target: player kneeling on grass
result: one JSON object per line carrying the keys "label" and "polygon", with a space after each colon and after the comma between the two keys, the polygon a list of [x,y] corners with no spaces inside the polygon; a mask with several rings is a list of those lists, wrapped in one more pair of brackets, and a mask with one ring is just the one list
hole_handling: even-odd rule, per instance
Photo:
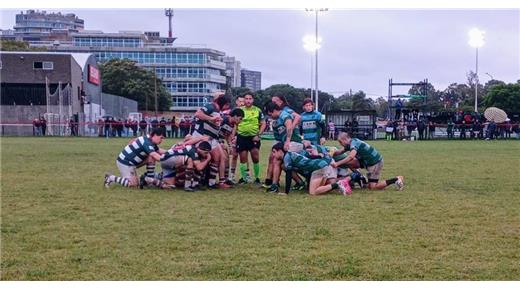
{"label": "player kneeling on grass", "polygon": [[[304,139],[303,144],[306,152],[312,156],[317,156],[323,158],[332,158],[336,163],[348,157],[346,153],[334,155],[336,148],[332,147],[328,147],[321,145],[312,145],[310,141]],[[364,176],[355,168],[359,168],[359,164],[357,167],[349,168],[344,164],[340,164],[337,168],[338,179],[342,179],[348,177],[350,178],[350,186],[353,188],[357,183],[360,188],[366,188],[367,181],[365,176]],[[304,175],[307,179],[308,183],[310,179],[310,174]]]}
{"label": "player kneeling on grass", "polygon": [[163,172],[163,183],[167,186],[163,186],[163,188],[170,187],[175,184],[175,178],[178,172],[184,171],[184,187],[185,191],[194,191],[194,189],[198,184],[198,179],[195,172],[201,172],[205,170],[211,159],[210,150],[211,152],[211,146],[208,141],[203,141],[195,145],[179,145],[167,151],[161,158],[161,165]]}
{"label": "player kneeling on grass", "polygon": [[293,152],[285,152],[283,143],[278,143],[273,146],[272,151],[273,157],[278,160],[283,160],[284,168],[286,171],[286,183],[284,196],[289,192],[292,178],[292,170],[301,171],[312,172],[311,175],[309,185],[309,194],[314,196],[317,195],[321,195],[338,188],[344,195],[352,193],[350,187],[348,184],[349,180],[348,178],[337,182],[337,170],[330,165],[335,163],[331,158],[315,158],[315,156],[307,157],[299,153]]}
{"label": "player kneeling on grass", "polygon": [[347,158],[345,158],[337,162],[332,166],[338,167],[344,164],[350,165],[354,167],[358,164],[367,169],[368,185],[368,189],[374,190],[375,189],[384,189],[388,186],[395,183],[398,190],[402,190],[404,187],[404,177],[400,176],[384,181],[379,181],[384,162],[381,154],[372,146],[356,138],[352,138],[348,133],[343,132],[338,135],[338,141],[344,148],[333,153],[336,155],[349,151]]}
{"label": "player kneeling on grass", "polygon": [[[114,182],[126,187],[137,187],[139,184],[136,168],[147,164],[147,171],[151,170],[152,174],[155,167],[155,162],[160,160],[162,154],[167,151],[158,147],[164,137],[163,129],[157,128],[151,131],[150,135],[142,136],[132,140],[122,151],[115,162],[120,172],[121,176],[118,176],[107,174],[105,176],[104,186],[108,188],[112,182]],[[156,180],[152,178],[151,182],[156,182]]]}

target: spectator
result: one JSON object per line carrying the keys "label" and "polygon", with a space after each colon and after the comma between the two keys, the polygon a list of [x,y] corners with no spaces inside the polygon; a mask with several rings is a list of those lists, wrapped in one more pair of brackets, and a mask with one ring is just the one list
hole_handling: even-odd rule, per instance
{"label": "spectator", "polygon": [[447,138],[450,139],[454,138],[454,133],[453,135],[454,128],[454,124],[452,120],[450,119],[452,118],[448,119],[447,128]]}
{"label": "spectator", "polygon": [[412,115],[413,121],[417,122],[419,119],[419,111],[416,109],[415,108],[412,112]]}
{"label": "spectator", "polygon": [[478,119],[474,119],[472,127],[471,138],[478,139],[481,137],[480,134],[481,129],[481,125]]}
{"label": "spectator", "polygon": [[344,132],[352,133],[350,132],[352,132],[351,129],[351,125],[352,125],[349,119],[347,119],[344,123]]}
{"label": "spectator", "polygon": [[164,117],[163,116],[159,122],[159,126],[163,133],[162,135],[166,137],[166,121]]}
{"label": "spectator", "polygon": [[518,122],[513,123],[512,127],[512,131],[516,133],[517,135],[517,139],[520,139],[520,121],[516,121]]}
{"label": "spectator", "polygon": [[403,105],[403,104],[400,98],[399,98],[396,103],[396,111],[394,119],[401,119],[401,113]]}
{"label": "spectator", "polygon": [[178,137],[184,138],[186,134],[185,131],[186,124],[186,120],[185,118],[181,118],[179,125],[180,132],[180,136]]}
{"label": "spectator", "polygon": [[352,122],[352,132],[354,137],[357,137],[359,124],[356,118],[354,118]]}
{"label": "spectator", "polygon": [[331,121],[333,120],[329,120],[328,125],[328,138],[332,140],[335,140],[335,126],[334,122]]}
{"label": "spectator", "polygon": [[99,137],[103,137],[104,135],[104,123],[105,123],[103,118],[99,118],[97,123],[98,127],[98,135]]}
{"label": "spectator", "polygon": [[154,118],[151,122],[151,126],[152,130],[158,128],[159,126],[159,120],[158,122],[157,118]]}
{"label": "spectator", "polygon": [[505,133],[505,137],[507,138],[511,138],[512,126],[510,119],[506,119],[506,122],[504,123]]}
{"label": "spectator", "polygon": [[470,124],[472,123],[473,119],[470,113],[468,113],[464,115],[464,119],[465,123],[469,125]]}
{"label": "spectator", "polygon": [[422,117],[418,122],[417,120],[417,127],[419,135],[419,140],[424,140],[425,138],[425,134],[426,125]]}
{"label": "spectator", "polygon": [[73,136],[77,136],[75,125],[75,123],[72,118],[69,119],[69,123],[70,135]]}
{"label": "spectator", "polygon": [[176,118],[177,117],[173,116],[171,121],[172,131],[172,137],[174,138],[178,138],[178,124],[176,122]]}
{"label": "spectator", "polygon": [[131,121],[130,119],[126,119],[124,120],[125,136],[128,137],[130,136]]}
{"label": "spectator", "polygon": [[397,120],[394,120],[393,125],[392,123],[393,131],[393,140],[400,140],[399,137],[400,132],[399,129],[399,125]]}
{"label": "spectator", "polygon": [[111,118],[110,121],[110,129],[111,135],[112,137],[116,137],[117,133],[117,120],[115,118]]}
{"label": "spectator", "polygon": [[496,127],[496,124],[493,120],[489,122],[487,129],[486,136],[486,140],[490,140],[494,139]]}
{"label": "spectator", "polygon": [[168,119],[167,121],[166,119],[165,129],[166,127],[166,137],[168,138],[172,138],[172,119]]}
{"label": "spectator", "polygon": [[132,135],[133,137],[137,137],[138,125],[138,121],[136,120],[130,119],[130,128],[132,131]]}
{"label": "spectator", "polygon": [[385,133],[385,136],[386,140],[392,140],[392,138],[394,130],[393,124],[389,119],[385,128],[386,135]]}
{"label": "spectator", "polygon": [[406,134],[405,130],[406,128],[405,129],[405,124],[404,120],[402,120],[398,122],[398,127],[399,133],[398,137],[400,141],[401,140],[404,139]]}
{"label": "spectator", "polygon": [[412,131],[416,128],[415,127],[412,121],[410,120],[408,121],[407,122],[407,130],[408,136],[411,136],[412,135]]}
{"label": "spectator", "polygon": [[460,124],[460,132],[459,139],[466,139],[466,123],[464,119],[462,122],[462,124]]}
{"label": "spectator", "polygon": [[144,118],[139,122],[139,126],[140,136],[146,136],[147,134],[147,129],[148,125],[147,121]]}
{"label": "spectator", "polygon": [[42,135],[45,136],[46,134],[47,122],[45,118],[44,117],[40,117],[40,122]]}
{"label": "spectator", "polygon": [[41,123],[39,119],[37,118],[36,117],[33,121],[33,136],[40,136],[41,134]]}
{"label": "spectator", "polygon": [[428,139],[434,139],[435,133],[435,124],[431,119],[428,124],[428,137],[429,135]]}
{"label": "spectator", "polygon": [[120,118],[119,118],[116,124],[117,124],[117,133],[118,137],[122,137],[123,136],[124,126],[124,121]]}

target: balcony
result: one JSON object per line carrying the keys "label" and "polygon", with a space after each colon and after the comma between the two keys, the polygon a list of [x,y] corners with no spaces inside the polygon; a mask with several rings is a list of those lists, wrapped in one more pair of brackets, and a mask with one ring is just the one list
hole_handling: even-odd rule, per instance
{"label": "balcony", "polygon": [[210,67],[217,69],[224,70],[226,69],[226,64],[223,62],[214,60],[210,60],[208,63]]}

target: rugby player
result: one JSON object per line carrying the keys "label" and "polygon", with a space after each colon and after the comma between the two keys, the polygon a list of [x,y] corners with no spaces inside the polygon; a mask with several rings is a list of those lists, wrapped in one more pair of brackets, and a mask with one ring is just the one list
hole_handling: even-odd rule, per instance
{"label": "rugby player", "polygon": [[[208,141],[211,146],[211,158],[209,178],[208,186],[211,188],[230,188],[231,186],[225,183],[225,165],[224,158],[222,158],[223,152],[219,142],[219,133],[222,120],[221,112],[229,109],[229,98],[223,94],[219,94],[213,99],[212,103],[209,103],[196,111],[195,116],[197,120],[193,134],[194,137],[204,136],[205,135],[209,137]],[[219,176],[219,182],[218,187],[216,184],[217,173]]]}
{"label": "rugby player", "polygon": [[365,168],[367,170],[368,184],[368,189],[372,190],[379,189],[377,190],[385,189],[388,185],[396,184],[398,190],[403,190],[404,186],[404,176],[399,176],[383,181],[379,181],[379,180],[384,163],[382,155],[372,146],[367,143],[362,141],[357,138],[351,138],[350,134],[346,132],[341,132],[338,136],[338,141],[342,147],[344,148],[333,153],[334,155],[338,155],[348,151],[348,157],[337,162],[333,166],[337,167],[345,164],[352,168],[357,166]]}
{"label": "rugby player", "polygon": [[322,145],[326,142],[325,133],[325,123],[320,112],[314,110],[314,103],[310,98],[306,98],[303,103],[303,108],[304,112],[301,114],[300,133],[303,137],[304,140],[308,140],[314,145]]}
{"label": "rugby player", "polygon": [[[155,166],[155,162],[160,160],[162,154],[163,154],[167,151],[158,147],[164,137],[164,133],[162,129],[158,128],[154,128],[150,134],[133,139],[122,151],[117,157],[116,164],[120,172],[120,176],[105,174],[104,185],[107,188],[114,182],[126,187],[137,187],[139,184],[139,180],[136,169],[146,164],[147,166],[147,175],[150,170],[153,177],[153,173]],[[153,183],[160,184],[156,180],[152,178],[151,182]]]}
{"label": "rugby player", "polygon": [[244,112],[241,108],[236,108],[229,112],[228,114],[224,113],[222,122],[219,133],[219,138],[220,144],[223,150],[223,155],[225,166],[225,174],[226,184],[233,186],[234,182],[229,175],[229,170],[230,156],[235,150],[235,145],[233,141],[236,135],[237,127],[242,121],[244,117]]}
{"label": "rugby player", "polygon": [[[298,152],[303,150],[303,146],[301,138],[294,129],[294,120],[292,115],[287,111],[285,111],[274,102],[270,102],[266,107],[266,112],[273,120],[273,128],[274,138],[277,142],[281,143],[285,151]],[[269,185],[271,183],[268,190],[270,192],[278,192],[279,188],[278,182],[281,174],[281,160],[274,158],[272,152],[270,153],[268,168],[269,167],[268,173],[272,173],[272,176],[267,176],[265,185]]]}
{"label": "rugby player", "polygon": [[211,152],[211,146],[207,141],[203,141],[195,145],[177,145],[166,152],[161,158],[162,178],[163,183],[167,186],[175,185],[175,179],[177,172],[184,171],[184,191],[194,191],[197,185],[198,181],[193,171],[202,172],[207,167],[211,159],[210,150]]}
{"label": "rugby player", "polygon": [[339,189],[345,195],[351,194],[351,189],[349,185],[348,178],[337,183],[337,171],[333,167],[334,161],[329,157],[320,158],[315,156],[311,156],[307,157],[302,154],[304,151],[299,153],[295,152],[285,152],[282,143],[278,143],[273,146],[272,151],[274,158],[278,160],[283,160],[284,167],[286,171],[286,183],[285,192],[278,194],[285,195],[289,192],[291,180],[291,176],[290,171],[295,170],[306,172],[311,172],[311,175],[309,185],[309,194],[314,196],[324,194],[332,190]]}

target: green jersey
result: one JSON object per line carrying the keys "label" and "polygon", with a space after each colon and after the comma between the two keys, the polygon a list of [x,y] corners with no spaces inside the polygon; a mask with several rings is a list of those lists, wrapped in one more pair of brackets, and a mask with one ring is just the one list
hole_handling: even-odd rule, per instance
{"label": "green jersey", "polygon": [[244,116],[241,122],[238,124],[237,133],[242,136],[254,136],[258,135],[261,121],[265,118],[261,110],[257,106],[252,106],[249,108],[245,107],[241,107],[244,113]]}
{"label": "green jersey", "polygon": [[372,166],[380,162],[383,158],[376,149],[367,143],[362,141],[357,138],[353,138],[350,145],[350,150],[356,149],[357,153],[356,156],[360,163],[364,165],[365,167]]}
{"label": "green jersey", "polygon": [[[273,121],[273,132],[275,140],[282,142],[286,142],[287,132],[287,128],[285,127],[285,123],[288,119],[292,121],[293,121],[293,118],[291,114],[287,111],[283,110],[280,115],[277,119]],[[291,136],[290,141],[295,142],[301,142],[302,140],[301,138],[296,131],[296,128],[294,128]]]}
{"label": "green jersey", "polygon": [[332,159],[319,158],[321,159],[311,159],[301,154],[294,152],[287,152],[284,157],[283,162],[286,170],[296,170],[310,173],[317,170],[321,169],[329,165]]}

